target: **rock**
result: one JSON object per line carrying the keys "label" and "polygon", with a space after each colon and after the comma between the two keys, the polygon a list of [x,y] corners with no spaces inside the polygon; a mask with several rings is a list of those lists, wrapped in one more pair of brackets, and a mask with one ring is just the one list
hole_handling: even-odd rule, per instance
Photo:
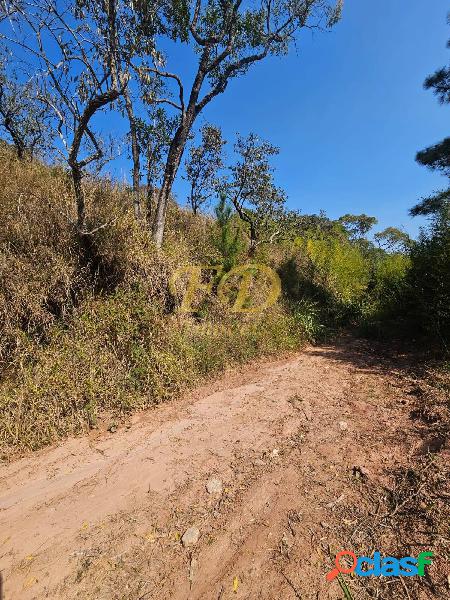
{"label": "rock", "polygon": [[340,421],[339,423],[339,427],[341,431],[344,431],[348,429],[348,423],[344,421]]}
{"label": "rock", "polygon": [[364,468],[358,466],[354,466],[352,472],[354,477],[361,480],[361,481],[365,482],[369,479],[369,475],[368,471]]}
{"label": "rock", "polygon": [[254,461],[254,465],[257,466],[265,466],[266,463],[261,459],[257,459]]}
{"label": "rock", "polygon": [[279,449],[276,448],[272,450],[271,454],[274,458],[275,457],[279,455]]}
{"label": "rock", "polygon": [[223,486],[222,481],[216,478],[210,478],[206,484],[206,488],[209,494],[215,494],[219,495],[222,494],[223,488]]}
{"label": "rock", "polygon": [[111,433],[115,433],[117,430],[118,429],[116,424],[114,423],[113,423],[109,426],[108,431]]}
{"label": "rock", "polygon": [[200,536],[200,532],[198,528],[194,527],[191,527],[186,530],[181,539],[181,541],[184,547],[187,547],[195,545],[198,541]]}

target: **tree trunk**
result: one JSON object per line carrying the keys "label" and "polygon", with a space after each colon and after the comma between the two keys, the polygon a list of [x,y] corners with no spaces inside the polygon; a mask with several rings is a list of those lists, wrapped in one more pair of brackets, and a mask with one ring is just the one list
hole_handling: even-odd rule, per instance
{"label": "tree trunk", "polygon": [[[139,158],[136,160],[133,156],[133,200],[134,212],[135,216],[138,221],[141,219],[141,210],[140,187],[140,173]],[[135,152],[133,149],[133,154]],[[137,152],[139,153],[139,149]]]}
{"label": "tree trunk", "polygon": [[26,152],[26,148],[20,136],[13,125],[11,118],[6,118],[3,123],[4,128],[7,130],[11,137],[15,147],[19,160],[24,160]]}
{"label": "tree trunk", "polygon": [[248,253],[251,258],[255,255],[257,243],[257,235],[255,227],[253,222],[250,222],[250,244],[249,251]]}
{"label": "tree trunk", "polygon": [[190,94],[188,106],[185,112],[183,111],[181,122],[171,142],[166,163],[162,186],[159,192],[155,219],[153,225],[153,239],[159,249],[162,246],[167,208],[172,187],[179,167],[188,137],[194,122],[200,112],[201,108],[197,104],[200,91],[205,77],[207,73],[207,68],[210,52],[209,48],[205,48],[203,52],[199,67]]}
{"label": "tree trunk", "polygon": [[250,244],[248,252],[249,257],[255,254],[257,243],[257,234],[256,227],[254,222],[246,211],[242,206],[237,198],[232,197],[231,200],[237,212],[239,217],[243,222],[247,223],[250,229]]}
{"label": "tree trunk", "polygon": [[133,199],[134,213],[137,220],[141,220],[141,209],[140,186],[140,152],[138,140],[138,135],[135,117],[132,102],[127,88],[124,92],[125,104],[130,127],[131,146],[133,166],[132,170],[133,190]]}
{"label": "tree trunk", "polygon": [[158,197],[157,208],[152,230],[153,240],[158,248],[161,248],[163,240],[167,207],[171,190],[176,173],[176,169],[173,174],[164,178],[163,184],[159,192]]}
{"label": "tree trunk", "polygon": [[94,136],[90,136],[97,150],[89,157],[81,161],[78,160],[78,156],[82,142],[84,136],[88,130],[90,120],[97,110],[111,103],[117,99],[121,93],[116,89],[112,89],[104,93],[100,94],[89,100],[75,127],[74,136],[68,158],[68,163],[71,170],[77,209],[77,224],[79,232],[84,231],[85,221],[85,199],[82,184],[83,172],[83,168],[92,162],[101,158],[103,153]]}
{"label": "tree trunk", "polygon": [[74,188],[75,197],[76,201],[77,213],[77,228],[80,233],[84,230],[85,224],[85,200],[84,191],[82,185],[82,171],[78,165],[71,166],[71,171]]}
{"label": "tree trunk", "polygon": [[154,242],[159,249],[162,246],[167,208],[172,187],[181,161],[188,135],[190,131],[194,119],[187,121],[187,119],[181,124],[176,133],[170,146],[165,169],[162,186],[158,194],[158,199],[156,212],[152,232]]}
{"label": "tree trunk", "polygon": [[189,202],[191,206],[193,214],[196,215],[197,215],[198,209],[199,208],[195,198],[194,195],[193,189],[191,187],[191,192],[189,198]]}
{"label": "tree trunk", "polygon": [[16,144],[17,155],[19,159],[19,160],[23,161],[25,157],[25,150],[24,146],[20,144]]}
{"label": "tree trunk", "polygon": [[149,159],[147,169],[147,188],[146,193],[147,191],[146,199],[147,197],[146,212],[146,217],[149,228],[151,228],[152,220],[153,208],[153,204],[155,192],[155,188],[153,184],[153,180],[151,175],[150,158]]}

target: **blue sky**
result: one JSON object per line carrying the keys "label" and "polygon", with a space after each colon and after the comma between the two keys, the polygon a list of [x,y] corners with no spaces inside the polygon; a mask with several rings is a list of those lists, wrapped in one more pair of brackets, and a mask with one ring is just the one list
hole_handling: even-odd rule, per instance
{"label": "blue sky", "polygon": [[[449,109],[441,106],[431,92],[422,88],[425,77],[448,62],[449,52],[445,47],[450,31],[446,23],[448,2],[443,0],[346,0],[342,21],[329,33],[305,33],[288,57],[272,58],[255,66],[246,76],[232,81],[225,93],[208,106],[198,124],[208,121],[222,126],[225,138],[232,141],[237,131],[244,134],[253,131],[281,148],[276,161],[276,182],[287,190],[289,206],[307,213],[324,209],[333,219],[347,212],[374,214],[379,220],[378,229],[391,225],[404,228],[415,236],[423,220],[409,218],[407,211],[419,197],[445,185],[444,179],[414,162],[415,152],[448,136]],[[176,63],[183,63],[182,71],[189,72],[190,56],[185,51],[176,53],[170,67],[176,68]],[[179,176],[174,190],[180,202],[184,202],[187,189]]]}

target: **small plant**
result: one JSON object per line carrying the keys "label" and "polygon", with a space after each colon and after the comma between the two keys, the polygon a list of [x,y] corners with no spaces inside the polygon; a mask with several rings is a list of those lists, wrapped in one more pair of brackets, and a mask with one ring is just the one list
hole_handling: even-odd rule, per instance
{"label": "small plant", "polygon": [[345,600],[353,600],[353,597],[341,574],[337,575],[338,582],[344,594],[344,596]]}
{"label": "small plant", "polygon": [[320,311],[317,303],[307,300],[302,300],[292,309],[294,321],[300,326],[307,338],[309,340],[314,343],[320,339],[325,332],[326,328],[321,321]]}
{"label": "small plant", "polygon": [[215,209],[215,213],[219,229],[219,233],[215,241],[216,246],[222,256],[224,269],[225,273],[229,271],[236,265],[238,257],[242,251],[243,245],[240,236],[240,232],[238,228],[233,225],[233,210],[231,206],[227,201],[225,194],[221,194],[219,202]]}

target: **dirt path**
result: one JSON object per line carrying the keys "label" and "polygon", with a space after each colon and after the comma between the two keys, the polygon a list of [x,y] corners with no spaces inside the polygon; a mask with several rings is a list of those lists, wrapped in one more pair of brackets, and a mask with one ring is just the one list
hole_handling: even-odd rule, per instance
{"label": "dirt path", "polygon": [[[53,599],[163,599],[343,598],[339,585],[326,583],[324,575],[331,564],[326,549],[335,542],[331,530],[346,504],[355,500],[355,466],[375,480],[383,481],[386,465],[394,465],[416,449],[409,430],[407,385],[391,365],[384,365],[359,342],[346,340],[330,347],[310,347],[289,359],[255,364],[202,389],[181,401],[160,407],[136,418],[130,427],[84,439],[71,440],[3,467],[0,482],[0,565],[4,575],[4,600]],[[192,525],[200,530],[200,539],[193,547],[184,548],[179,537]],[[222,494],[208,494],[205,485],[212,476],[224,482]]]}

